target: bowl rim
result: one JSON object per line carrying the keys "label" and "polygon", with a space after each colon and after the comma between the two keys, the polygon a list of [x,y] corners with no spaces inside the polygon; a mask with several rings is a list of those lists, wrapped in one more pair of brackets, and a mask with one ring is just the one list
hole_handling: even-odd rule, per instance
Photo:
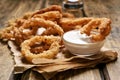
{"label": "bowl rim", "polygon": [[[101,41],[93,42],[94,43],[90,42],[92,43],[88,43],[84,44],[84,43],[79,44],[81,43],[76,43],[68,41],[65,39],[64,40],[64,36],[67,32],[65,32],[62,36],[62,37],[63,42],[67,43],[66,42],[70,44],[77,45],[95,45],[96,44],[104,42],[103,43],[106,41],[105,39]],[[73,31],[77,31],[75,30],[72,30],[68,31],[68,32]]]}
{"label": "bowl rim", "polygon": [[63,38],[63,42],[66,43],[67,43],[75,45],[94,45],[100,43],[104,42],[103,43],[106,41],[105,40],[97,42],[84,44],[77,43],[73,43],[65,40]]}

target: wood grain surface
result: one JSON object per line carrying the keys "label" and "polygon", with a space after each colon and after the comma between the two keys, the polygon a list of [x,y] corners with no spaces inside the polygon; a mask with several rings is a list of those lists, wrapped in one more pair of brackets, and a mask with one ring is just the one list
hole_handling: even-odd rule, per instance
{"label": "wood grain surface", "polygon": [[[106,41],[105,46],[111,49],[116,51],[117,53],[118,51],[118,59],[117,61],[106,65],[106,68],[104,68],[105,72],[104,71],[105,75],[107,72],[108,76],[107,79],[110,80],[108,79],[113,80],[120,80],[120,75],[119,77],[120,69],[120,23],[119,25],[120,21],[120,8],[119,3],[120,5],[120,0],[84,0],[85,5],[84,9],[85,8],[84,10],[86,14],[86,16],[91,17],[91,16],[94,17],[92,16],[97,17],[107,17],[111,19],[112,21],[112,27],[111,25],[112,29],[111,34],[109,35]],[[106,69],[108,70],[105,70]]]}
{"label": "wood grain surface", "polygon": [[[100,65],[97,67],[93,69],[85,69],[69,70],[62,72],[56,74],[51,80],[120,80],[120,75],[119,77],[120,69],[120,41],[120,19],[120,0],[83,0],[84,2],[84,9],[82,13],[79,13],[81,17],[84,15],[90,17],[106,17],[111,19],[112,21],[112,29],[111,33],[107,38],[105,45],[107,47],[118,52],[119,54],[118,59],[116,62],[110,63],[106,65]],[[21,17],[25,12],[33,11],[46,7],[47,7],[54,4],[61,5],[63,0],[0,0],[0,28],[3,28],[9,19]],[[1,65],[0,72],[0,80],[39,80],[45,80],[42,75],[36,72],[32,71],[27,71],[22,74],[16,75],[15,76],[11,78],[12,75],[11,74],[13,71],[13,65],[14,63],[12,58],[11,53],[6,45],[1,42],[0,45],[0,67]]]}
{"label": "wood grain surface", "polygon": [[[0,0],[0,28],[3,28],[9,19],[12,19],[22,16],[25,12],[34,11],[41,8],[43,6],[41,6],[43,2],[42,0],[41,1],[37,0],[28,0],[30,1],[26,0]],[[11,74],[13,71],[13,65],[14,63],[12,58],[11,53],[8,49],[8,46],[4,44],[1,42],[0,43],[0,68],[1,66],[0,71],[0,80],[9,80],[9,78],[12,80],[13,80],[13,77],[11,78],[12,75]]]}

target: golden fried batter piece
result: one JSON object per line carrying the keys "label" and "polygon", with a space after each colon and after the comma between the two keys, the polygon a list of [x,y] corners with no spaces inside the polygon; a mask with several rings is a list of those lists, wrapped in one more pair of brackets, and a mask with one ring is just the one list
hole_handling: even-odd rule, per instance
{"label": "golden fried batter piece", "polygon": [[91,20],[93,19],[91,18],[64,18],[60,19],[59,25],[62,27],[65,32],[71,30],[75,29],[76,27],[74,26],[82,26],[86,24]]}
{"label": "golden fried batter piece", "polygon": [[35,14],[40,14],[51,11],[59,11],[61,14],[62,10],[62,7],[58,5],[53,5],[48,7],[35,12],[32,16],[37,15]]}
{"label": "golden fried batter piece", "polygon": [[[58,25],[51,21],[42,19],[43,18],[31,18],[30,20],[26,21],[20,29],[21,31],[22,29],[22,33],[24,29],[30,28],[32,31],[32,33],[36,32],[36,29],[35,30],[35,31],[31,29],[38,28],[37,29],[40,27],[43,27],[47,29],[50,28],[54,29],[54,32],[60,34],[58,35],[62,36],[64,32],[62,28]],[[27,34],[28,34],[28,33],[27,32]],[[51,35],[52,35],[52,34],[51,33]]]}
{"label": "golden fried batter piece", "polygon": [[[93,42],[100,41],[104,40],[106,36],[110,33],[111,29],[110,23],[111,25],[111,20],[107,18],[95,18],[90,21],[89,22],[89,23],[83,26],[80,30],[81,33],[84,33],[88,35],[89,36],[91,36],[91,39]],[[93,32],[93,29],[96,29],[96,32]]]}
{"label": "golden fried batter piece", "polygon": [[46,12],[41,14],[37,14],[32,17],[35,18],[42,18],[46,20],[56,21],[60,19],[61,17],[62,19],[62,14],[58,11],[48,11],[50,12]]}
{"label": "golden fried batter piece", "polygon": [[[46,58],[51,59],[56,58],[54,57],[58,54],[59,50],[59,41],[61,38],[60,37],[50,36],[34,36],[33,38],[26,40],[21,44],[21,51],[26,60],[32,63],[32,60],[36,58]],[[34,45],[37,45],[35,44],[39,44],[40,47],[38,49],[40,50],[36,53],[32,53],[31,51],[31,47]],[[42,49],[44,48],[40,49],[42,48],[40,48],[42,46],[47,48]],[[44,45],[44,44],[48,46],[47,47],[45,46]]]}
{"label": "golden fried batter piece", "polygon": [[63,12],[65,13],[62,13],[62,17],[65,18],[74,18],[76,17],[72,14],[67,12]]}
{"label": "golden fried batter piece", "polygon": [[8,40],[13,38],[14,34],[13,36],[13,31],[11,30],[14,30],[14,27],[10,26],[12,27],[8,27],[6,28],[1,30],[0,33],[0,39],[4,39]]}

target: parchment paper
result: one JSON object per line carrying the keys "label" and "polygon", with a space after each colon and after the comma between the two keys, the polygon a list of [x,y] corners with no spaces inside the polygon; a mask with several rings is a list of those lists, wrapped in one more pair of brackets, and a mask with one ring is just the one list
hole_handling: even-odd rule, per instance
{"label": "parchment paper", "polygon": [[100,52],[94,55],[88,56],[74,55],[69,52],[69,51],[64,48],[62,48],[58,54],[55,59],[49,59],[41,58],[33,59],[33,64],[29,63],[27,63],[24,59],[24,58],[21,54],[19,50],[17,50],[17,46],[15,46],[13,42],[9,41],[8,43],[11,49],[11,50],[13,53],[15,64],[14,68],[14,72],[15,74],[22,73],[26,70],[31,69],[40,73],[44,76],[46,80],[49,79],[57,73],[63,71],[70,69],[87,68],[94,67],[98,64],[103,63],[107,63],[113,61],[117,59],[117,52],[115,52],[112,50],[110,50],[106,48],[102,48]]}

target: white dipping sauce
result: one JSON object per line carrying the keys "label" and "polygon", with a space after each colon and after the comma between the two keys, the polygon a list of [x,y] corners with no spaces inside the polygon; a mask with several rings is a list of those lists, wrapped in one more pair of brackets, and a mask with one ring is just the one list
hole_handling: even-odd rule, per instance
{"label": "white dipping sauce", "polygon": [[71,30],[73,31],[69,31],[65,33],[63,37],[64,39],[65,40],[72,43],[79,44],[86,44],[91,43],[90,36],[88,36],[85,34],[80,34],[80,30]]}
{"label": "white dipping sauce", "polygon": [[72,54],[77,55],[83,55],[87,56],[99,53],[99,52],[101,48],[104,44],[104,40],[99,42],[94,42],[94,44],[91,40],[91,37],[86,35],[87,34],[80,34],[80,30],[71,30],[73,31],[69,31],[65,33],[64,32],[63,38],[63,42],[67,50],[68,49]]}

